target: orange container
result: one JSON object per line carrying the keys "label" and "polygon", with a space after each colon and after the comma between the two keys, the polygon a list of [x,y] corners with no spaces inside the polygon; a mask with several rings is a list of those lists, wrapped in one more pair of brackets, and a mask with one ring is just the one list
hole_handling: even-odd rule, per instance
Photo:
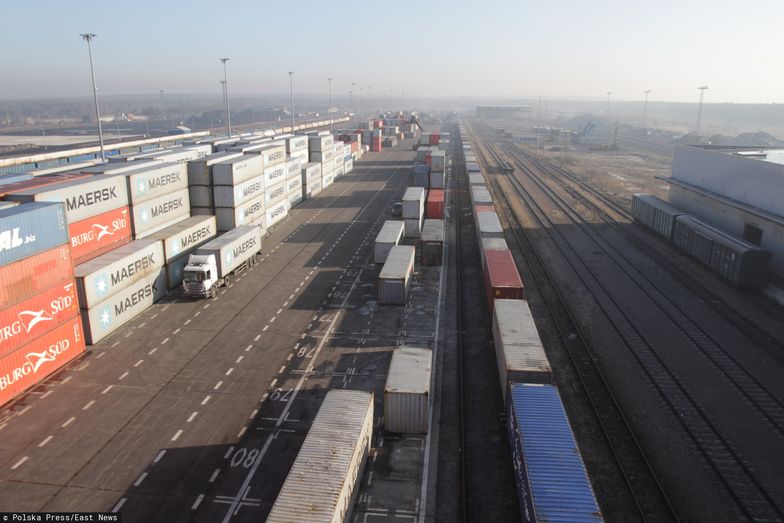
{"label": "orange container", "polygon": [[128,206],[120,208],[83,220],[69,224],[69,233],[72,257],[74,265],[85,262],[131,241],[131,220]]}
{"label": "orange container", "polygon": [[32,256],[5,266],[0,267],[0,309],[4,308],[37,294],[54,285],[73,279],[73,266],[70,251],[70,246],[66,244]]}

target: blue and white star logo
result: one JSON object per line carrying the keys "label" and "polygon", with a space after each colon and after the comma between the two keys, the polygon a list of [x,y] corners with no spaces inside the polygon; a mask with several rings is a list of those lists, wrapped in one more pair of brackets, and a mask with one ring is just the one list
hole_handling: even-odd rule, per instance
{"label": "blue and white star logo", "polygon": [[101,326],[105,329],[110,326],[112,321],[112,317],[110,309],[108,306],[105,306],[101,312],[100,317],[100,322]]}
{"label": "blue and white star logo", "polygon": [[101,296],[107,293],[109,285],[108,279],[105,274],[101,274],[96,280],[96,284],[95,284],[97,296]]}
{"label": "blue and white star logo", "polygon": [[228,253],[226,257],[227,264],[231,264],[233,258],[231,253]]}
{"label": "blue and white star logo", "polygon": [[147,222],[149,219],[149,214],[147,210],[146,209],[141,211],[141,217],[142,221]]}
{"label": "blue and white star logo", "polygon": [[137,189],[138,187],[138,192],[143,193],[145,192],[145,185],[143,181],[140,181],[138,184]]}
{"label": "blue and white star logo", "polygon": [[179,241],[175,240],[174,239],[172,249],[174,254],[180,253],[179,252],[180,250]]}

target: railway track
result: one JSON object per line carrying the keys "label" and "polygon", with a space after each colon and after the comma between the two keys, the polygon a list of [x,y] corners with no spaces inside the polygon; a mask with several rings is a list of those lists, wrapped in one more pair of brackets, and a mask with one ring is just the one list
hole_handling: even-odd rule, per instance
{"label": "railway track", "polygon": [[[596,302],[613,326],[618,336],[643,370],[650,383],[658,390],[662,399],[675,414],[681,425],[733,498],[741,516],[752,519],[780,519],[784,514],[779,503],[758,479],[754,471],[721,432],[704,407],[693,397],[688,388],[652,346],[602,280],[553,224],[544,208],[522,183],[518,176],[508,178],[509,184],[526,204],[537,221],[582,283],[596,298]],[[689,315],[670,300],[663,299],[651,281],[640,274],[631,261],[594,230],[587,230],[587,220],[580,215],[589,211],[591,207],[583,202],[569,202],[543,181],[542,175],[515,155],[506,150],[496,151],[491,144],[486,154],[493,163],[509,160],[526,174],[531,182],[558,208],[560,213],[569,218],[602,253],[610,258],[670,320],[710,362],[722,371],[730,385],[741,393],[751,407],[761,413],[776,430],[782,431],[782,404],[716,342],[689,319]],[[496,191],[505,199],[509,197],[504,191]],[[676,320],[675,315],[685,316],[682,321]]]}

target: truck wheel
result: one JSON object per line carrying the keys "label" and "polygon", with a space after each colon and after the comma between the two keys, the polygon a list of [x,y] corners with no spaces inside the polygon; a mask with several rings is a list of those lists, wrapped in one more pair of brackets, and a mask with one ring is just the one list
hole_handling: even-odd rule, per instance
{"label": "truck wheel", "polygon": [[217,289],[216,287],[211,287],[209,292],[210,296],[212,299],[216,298],[218,294]]}
{"label": "truck wheel", "polygon": [[230,286],[232,284],[233,280],[233,275],[231,274],[227,274],[224,279],[225,284],[226,286]]}
{"label": "truck wheel", "polygon": [[251,265],[256,266],[254,265],[258,264],[259,258],[259,254],[257,253],[251,257]]}

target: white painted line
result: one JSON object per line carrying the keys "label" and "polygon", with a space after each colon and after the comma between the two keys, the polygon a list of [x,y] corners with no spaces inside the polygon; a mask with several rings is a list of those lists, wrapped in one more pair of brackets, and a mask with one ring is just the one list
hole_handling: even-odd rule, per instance
{"label": "white painted line", "polygon": [[282,374],[285,370],[285,366],[281,366],[281,368],[279,370],[278,374]]}
{"label": "white painted line", "polygon": [[74,417],[72,417],[60,426],[63,428],[65,428],[68,426],[74,421],[77,419]]}
{"label": "white painted line", "polygon": [[167,343],[170,339],[170,337],[169,339],[168,337],[163,340],[162,339],[161,345],[163,345]]}
{"label": "white painted line", "polygon": [[72,376],[68,376],[62,380],[61,383],[62,384],[66,383],[72,379]]}
{"label": "white painted line", "polygon": [[220,381],[214,386],[214,390],[218,390],[221,386],[223,382],[221,381]]}
{"label": "white painted line", "polygon": [[237,436],[237,438],[242,438],[242,437],[245,433],[247,429],[247,427],[243,427],[239,432]]}
{"label": "white painted line", "polygon": [[205,304],[203,308],[205,309],[209,308],[210,304],[208,303],[206,304]]}
{"label": "white painted line", "polygon": [[113,387],[113,385],[108,385],[101,393],[101,394],[105,394],[110,391]]}
{"label": "white painted line", "polygon": [[40,443],[38,445],[39,448],[45,446],[48,442],[52,440],[54,436],[52,435],[51,435],[46,438]]}
{"label": "white painted line", "polygon": [[147,472],[143,472],[139,477],[133,484],[133,486],[139,486],[147,476],[148,474]]}
{"label": "white painted line", "polygon": [[276,319],[276,317],[272,317],[269,322],[269,323],[273,323]]}
{"label": "white painted line", "polygon": [[145,360],[141,359],[135,363],[134,366],[135,367],[137,367],[143,363],[144,361]]}
{"label": "white painted line", "polygon": [[113,348],[120,344],[120,341],[119,340],[115,342],[111,345],[111,348]]}
{"label": "white painted line", "polygon": [[190,509],[195,510],[198,508],[205,496],[204,494],[200,494]]}
{"label": "white painted line", "polygon": [[81,371],[83,370],[89,366],[90,362],[88,362],[90,361],[86,362],[76,370]]}
{"label": "white painted line", "polygon": [[158,313],[153,314],[151,317],[150,315],[150,319],[153,319],[157,317],[158,315]]}
{"label": "white painted line", "polygon": [[100,352],[96,357],[96,359],[99,359],[103,357],[106,353],[106,351],[102,351],[104,352]]}
{"label": "white painted line", "polygon": [[128,376],[129,372],[125,371],[118,379],[118,380],[122,380],[126,377]]}
{"label": "white painted line", "polygon": [[179,429],[171,439],[171,441],[177,441],[181,435],[182,435],[183,431],[182,429]]}
{"label": "white painted line", "polygon": [[226,371],[225,375],[227,376],[231,375],[232,371],[233,373],[234,368],[230,368]]}
{"label": "white painted line", "polygon": [[302,333],[301,338],[301,339],[305,339],[307,336],[307,334],[306,333]]}
{"label": "white painted line", "polygon": [[287,361],[290,361],[292,359],[293,355],[294,354],[289,354],[288,358],[287,356]]}
{"label": "white painted line", "polygon": [[20,466],[26,461],[28,460],[28,456],[25,456],[23,457],[11,467],[11,470],[15,470],[16,469]]}
{"label": "white painted line", "polygon": [[276,378],[272,380],[270,384],[270,388],[274,388],[277,383],[277,378]]}
{"label": "white painted line", "polygon": [[283,304],[284,307],[287,307],[289,303],[289,301],[285,301]]}
{"label": "white painted line", "polygon": [[201,403],[202,406],[206,405],[209,400],[211,399],[211,395],[207,395],[203,400]]}
{"label": "white painted line", "polygon": [[195,410],[189,417],[187,420],[188,423],[191,423],[195,418],[198,414],[197,410],[196,412]]}
{"label": "white painted line", "polygon": [[250,345],[247,348],[246,346],[245,352],[249,352],[252,348],[254,346]]}
{"label": "white painted line", "polygon": [[187,325],[193,320],[189,319],[185,321],[184,324],[185,325]]}
{"label": "white painted line", "polygon": [[162,450],[161,450],[153,461],[154,464],[159,462],[168,450],[164,449]]}
{"label": "white painted line", "polygon": [[52,394],[53,390],[52,389],[48,390],[48,391],[41,395],[39,399],[43,399]]}
{"label": "white painted line", "polygon": [[153,354],[159,349],[156,348],[151,349],[148,353],[148,355],[152,355]]}
{"label": "white painted line", "polygon": [[86,404],[82,409],[83,410],[88,410],[93,404],[94,406],[95,400],[92,400]]}
{"label": "white painted line", "polygon": [[268,395],[268,393],[264,393],[261,399],[261,402],[263,402],[267,399]]}
{"label": "white painted line", "polygon": [[112,508],[111,512],[113,513],[117,513],[127,501],[127,498],[123,498]]}
{"label": "white painted line", "polygon": [[294,351],[297,351],[300,347],[300,343],[298,342],[297,342],[294,347]]}
{"label": "white painted line", "polygon": [[260,339],[261,335],[259,333],[254,339],[254,341],[258,341]]}
{"label": "white painted line", "polygon": [[201,313],[201,311],[197,311],[194,313],[194,317],[196,317],[200,315]]}
{"label": "white painted line", "polygon": [[229,447],[229,448],[224,456],[224,459],[228,459],[231,455],[234,449],[234,447],[233,446]]}
{"label": "white painted line", "polygon": [[215,480],[219,474],[221,469],[217,468],[216,468],[213,473],[209,480],[209,483],[214,483]]}
{"label": "white painted line", "polygon": [[138,328],[143,328],[146,324],[146,322],[142,322],[142,323],[138,325]]}
{"label": "white painted line", "polygon": [[278,309],[277,313],[275,314],[282,314],[280,313],[284,310],[282,309]]}
{"label": "white painted line", "polygon": [[289,300],[293,299],[295,296],[295,294],[291,294],[289,297]]}
{"label": "white painted line", "polygon": [[254,409],[251,414],[250,413],[249,419],[252,419],[251,420],[255,418],[259,411],[258,409]]}
{"label": "white painted line", "polygon": [[266,332],[268,330],[269,326],[270,325],[265,325],[263,329],[261,330],[264,332]]}
{"label": "white painted line", "polygon": [[237,364],[238,364],[243,360],[244,356],[242,355],[240,355],[235,362]]}
{"label": "white painted line", "polygon": [[181,328],[177,328],[177,329],[173,331],[173,335],[175,335],[181,331]]}

